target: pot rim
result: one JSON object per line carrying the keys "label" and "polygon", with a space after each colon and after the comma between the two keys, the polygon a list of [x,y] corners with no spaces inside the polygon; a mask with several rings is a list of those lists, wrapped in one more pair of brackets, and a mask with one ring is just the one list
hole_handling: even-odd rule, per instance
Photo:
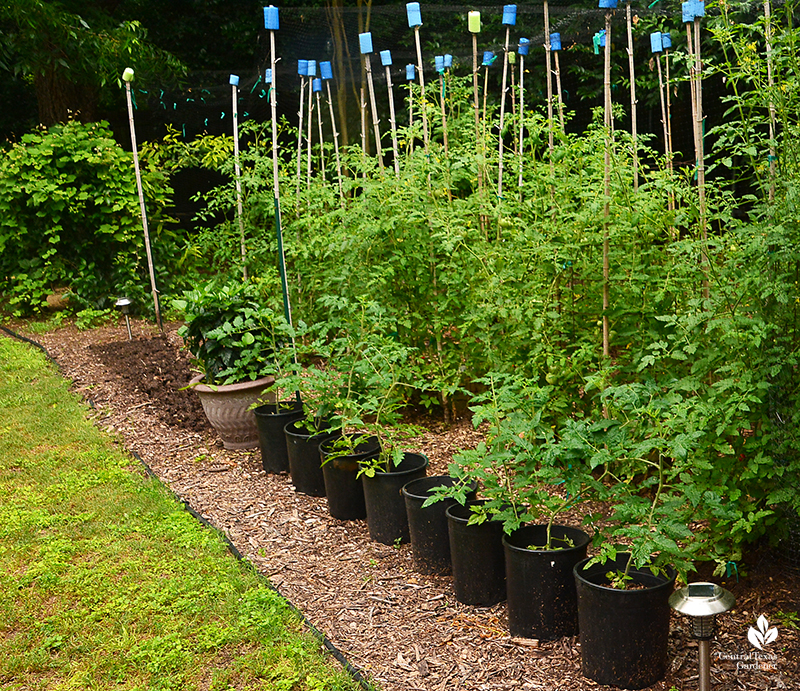
{"label": "pot rim", "polygon": [[192,378],[188,386],[192,388],[199,393],[229,393],[242,391],[269,386],[275,382],[274,377],[269,375],[255,380],[250,380],[229,384],[211,386],[201,383],[205,376],[204,374],[199,374]]}
{"label": "pot rim", "polygon": [[[577,581],[588,587],[602,591],[618,593],[622,596],[635,596],[642,593],[651,592],[668,587],[673,588],[678,572],[672,567],[668,565],[666,574],[655,574],[646,566],[641,568],[631,567],[629,572],[634,578],[634,582],[644,587],[630,590],[613,588],[602,583],[595,582],[592,576],[599,575],[603,580],[608,569],[619,563],[620,557],[631,556],[630,552],[618,552],[616,560],[610,560],[603,564],[597,563],[591,566],[589,571],[585,571],[584,567],[592,557],[587,557],[576,564],[573,569],[573,574]],[[636,580],[636,576],[641,576],[648,580],[658,581],[651,586]]]}
{"label": "pot rim", "polygon": [[401,470],[393,470],[383,471],[379,470],[375,472],[375,476],[390,476],[397,477],[405,475],[409,475],[418,472],[422,469],[427,469],[429,462],[428,456],[420,452],[403,452],[403,463],[407,458],[407,456],[416,456],[421,457],[424,461],[422,465],[418,465],[412,468]]}
{"label": "pot rim", "polygon": [[558,528],[562,531],[571,531],[575,534],[580,534],[579,539],[574,546],[570,547],[549,550],[543,549],[531,549],[527,547],[521,547],[510,542],[514,535],[519,534],[523,531],[533,532],[529,529],[546,529],[546,524],[529,524],[522,526],[510,534],[504,533],[502,540],[503,544],[511,550],[518,552],[534,554],[568,554],[576,551],[580,551],[584,550],[591,540],[591,536],[582,529],[562,524],[553,524],[552,529]]}

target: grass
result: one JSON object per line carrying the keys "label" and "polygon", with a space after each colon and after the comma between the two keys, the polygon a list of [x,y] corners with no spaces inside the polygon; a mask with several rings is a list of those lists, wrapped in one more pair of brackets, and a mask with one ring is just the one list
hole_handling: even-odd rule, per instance
{"label": "grass", "polygon": [[38,350],[0,336],[0,688],[21,690],[114,689],[127,690],[168,689],[221,691],[231,689],[264,689],[293,691],[350,690],[360,687],[322,652],[319,642],[304,630],[298,616],[250,570],[231,556],[216,533],[200,525],[156,482],[147,478],[129,456],[87,419],[88,411]]}

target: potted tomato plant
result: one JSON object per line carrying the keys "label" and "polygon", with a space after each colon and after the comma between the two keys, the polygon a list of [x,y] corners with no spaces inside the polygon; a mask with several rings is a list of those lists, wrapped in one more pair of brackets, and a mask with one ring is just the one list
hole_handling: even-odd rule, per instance
{"label": "potted tomato plant", "polygon": [[276,346],[274,325],[276,313],[266,302],[258,285],[250,282],[213,280],[183,294],[182,298],[173,301],[173,306],[184,314],[185,323],[178,330],[199,372],[188,384],[200,397],[206,415],[228,449],[252,448],[258,445],[258,431],[252,407],[264,398],[264,393],[275,381],[270,374]]}

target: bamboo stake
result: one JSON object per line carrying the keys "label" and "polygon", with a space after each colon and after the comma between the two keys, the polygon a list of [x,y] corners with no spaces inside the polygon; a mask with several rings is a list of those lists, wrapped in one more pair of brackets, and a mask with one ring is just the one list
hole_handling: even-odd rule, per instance
{"label": "bamboo stake", "polygon": [[420,11],[420,7],[418,2],[412,2],[407,4],[407,13],[409,26],[414,28],[416,50],[417,54],[417,70],[419,74],[420,92],[420,104],[423,126],[423,139],[426,156],[429,156],[429,134],[426,103],[425,98],[425,88],[424,73],[420,34],[420,27],[422,23]]}
{"label": "bamboo stake", "polygon": [[516,52],[512,51],[509,54],[509,63],[511,67],[510,71],[511,87],[510,93],[511,95],[512,133],[513,151],[515,158],[518,154],[518,143],[517,128],[519,125],[517,118],[517,111],[516,100],[517,96],[516,75]]}
{"label": "bamboo stake", "polygon": [[[667,122],[668,144],[667,150],[668,152],[667,167],[671,177],[673,170],[673,148],[671,118],[671,90],[669,50],[672,46],[671,35],[669,32],[662,32],[662,43],[665,50],[664,60],[665,72],[666,110]],[[674,208],[674,193],[670,191],[672,203],[672,208]]]}
{"label": "bamboo stake", "polygon": [[399,153],[397,137],[395,106],[393,94],[393,88],[390,68],[392,64],[391,52],[388,50],[380,51],[380,57],[385,70],[387,85],[390,114],[390,123],[392,135],[392,139],[394,162],[394,166],[396,177],[400,178],[399,157]]}
{"label": "bamboo stake", "polygon": [[564,112],[564,105],[562,95],[562,89],[560,65],[560,60],[561,42],[560,33],[552,33],[550,36],[550,44],[555,63],[555,71],[557,95],[557,100],[560,126],[562,133],[565,131]]}
{"label": "bamboo stake", "polygon": [[376,151],[380,170],[382,176],[384,169],[379,122],[377,111],[377,105],[374,88],[374,84],[371,67],[371,54],[373,50],[371,32],[359,33],[360,48],[364,63],[370,100]]}
{"label": "bamboo stake", "polygon": [[445,74],[444,55],[435,57],[435,68],[439,78],[440,106],[443,134],[443,141],[445,157],[447,158],[449,151],[446,111],[445,91],[444,72]]}
{"label": "bamboo stake", "polygon": [[147,259],[156,320],[160,331],[163,335],[164,331],[161,315],[153,260],[143,191],[135,129],[131,88],[131,82],[135,76],[132,68],[125,68],[122,77],[125,85],[134,165],[140,208]]}
{"label": "bamboo stake", "polygon": [[[473,63],[473,98],[476,140],[476,149],[478,150],[477,173],[477,180],[479,200],[483,198],[483,165],[481,157],[483,150],[481,135],[479,101],[478,70],[478,59],[477,36],[481,29],[480,16],[480,12],[471,10],[468,14],[468,29],[472,35]],[[481,215],[481,226],[485,231],[485,227],[483,215]]]}
{"label": "bamboo stake", "polygon": [[[604,116],[606,133],[605,138],[604,167],[604,198],[603,255],[603,309],[602,328],[603,358],[608,359],[610,355],[609,335],[610,331],[608,312],[610,305],[610,244],[609,235],[611,187],[610,182],[610,154],[613,143],[612,124],[613,123],[611,93],[611,47],[612,43],[611,28],[611,11],[607,11],[605,15],[604,81]],[[601,5],[610,10],[616,6],[616,0],[601,0]]]}
{"label": "bamboo stake", "polygon": [[299,208],[300,191],[302,175],[303,129],[305,90],[306,77],[308,73],[308,60],[298,60],[298,73],[301,82],[300,87],[298,130],[298,138],[296,193],[298,204],[298,212]]}
{"label": "bamboo stake", "polygon": [[327,97],[330,115],[334,141],[334,148],[340,197],[344,199],[342,171],[339,149],[339,133],[336,124],[330,85],[333,76],[332,69],[332,65],[330,61],[320,63],[321,78],[325,81],[327,92]]}
{"label": "bamboo stake", "polygon": [[[408,95],[409,131],[413,129],[414,120],[413,101],[413,84],[416,80],[416,68],[414,64],[406,64],[406,78],[409,96]],[[409,134],[409,155],[413,153],[414,147],[414,139],[413,135]]]}
{"label": "bamboo stake", "polygon": [[633,167],[634,191],[638,191],[639,183],[638,129],[637,116],[637,104],[635,84],[634,58],[633,45],[631,2],[629,0],[626,4],[626,14],[627,36],[628,44],[627,49],[629,64],[630,97],[631,109],[631,130],[633,153]]}
{"label": "bamboo stake", "polygon": [[232,91],[232,108],[234,151],[235,180],[237,203],[237,215],[240,234],[240,248],[242,264],[243,280],[248,281],[248,275],[246,257],[246,248],[243,215],[239,142],[238,119],[238,92],[239,76],[231,74],[229,80]]}
{"label": "bamboo stake", "polygon": [[523,186],[523,170],[524,148],[524,132],[525,128],[524,119],[524,59],[529,51],[529,39],[525,38],[521,38],[519,43],[518,50],[520,58],[519,83],[520,101],[519,152],[519,158],[518,165],[519,169],[518,176],[518,186],[521,190]]}
{"label": "bamboo stake", "polygon": [[316,97],[316,107],[318,119],[318,124],[320,148],[320,173],[323,183],[326,179],[325,170],[323,129],[322,118],[322,112],[320,96],[322,89],[322,80],[317,78],[312,81],[312,90]]}
{"label": "bamboo stake", "polygon": [[313,109],[313,93],[311,81],[316,75],[316,61],[308,60],[308,100],[307,131],[306,141],[307,149],[307,189],[310,196],[311,190],[312,156],[312,139]]}
{"label": "bamboo stake", "polygon": [[552,74],[549,13],[549,7],[548,0],[544,0],[543,6],[545,45],[545,63],[547,86],[548,139],[548,144],[550,156],[550,163],[551,175],[554,171],[554,162],[553,158],[554,152],[553,111]]}
{"label": "bamboo stake", "polygon": [[769,182],[768,197],[770,202],[774,202],[775,194],[776,156],[775,138],[776,134],[776,110],[773,95],[774,86],[773,65],[771,7],[770,0],[764,0],[765,29],[766,56],[768,91],[769,126],[769,138],[770,142],[768,159],[769,163]]}
{"label": "bamboo stake", "polygon": [[504,52],[502,82],[500,109],[499,129],[498,140],[498,177],[497,190],[498,200],[502,200],[503,191],[502,187],[503,169],[504,133],[505,103],[506,97],[509,54],[510,27],[515,25],[516,21],[516,5],[505,5],[503,9],[503,14],[502,23],[506,28],[504,46]]}
{"label": "bamboo stake", "polygon": [[[707,252],[707,226],[705,188],[704,141],[704,120],[702,102],[702,64],[700,54],[700,17],[704,15],[704,0],[699,0],[695,4],[694,30],[695,52],[695,67],[697,119],[696,129],[698,146],[697,155],[697,180],[701,236],[703,244],[702,256],[704,277],[703,284],[703,296],[707,299],[710,293],[708,276],[709,262]],[[699,10],[702,14],[697,14]]]}

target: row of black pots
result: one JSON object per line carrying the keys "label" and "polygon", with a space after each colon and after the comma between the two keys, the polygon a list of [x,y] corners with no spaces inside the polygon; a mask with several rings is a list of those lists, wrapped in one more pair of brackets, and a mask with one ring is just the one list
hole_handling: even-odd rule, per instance
{"label": "row of black pots", "polygon": [[436,487],[454,482],[447,476],[425,477],[428,461],[424,455],[407,453],[400,465],[390,472],[376,472],[374,476],[357,478],[359,462],[379,453],[378,439],[372,438],[362,443],[354,455],[325,460],[332,444],[332,435],[323,430],[311,435],[293,423],[302,416],[302,409],[284,406],[271,408],[269,415],[258,416],[260,434],[266,416],[273,431],[284,424],[285,456],[278,443],[262,444],[262,459],[267,472],[290,472],[296,490],[314,496],[327,496],[331,515],[342,520],[367,519],[371,539],[384,544],[411,543],[415,569],[426,574],[452,573],[456,597],[461,603],[488,606],[507,599],[509,633],[513,636],[548,640],[580,634],[583,675],[600,683],[640,690],[664,677],[667,665],[667,643],[670,609],[667,601],[674,585],[674,573],[667,577],[653,575],[648,569],[631,569],[629,573],[640,589],[621,590],[608,587],[607,573],[625,569],[627,555],[619,554],[616,563],[597,564],[585,569],[589,536],[578,529],[553,525],[553,538],[569,541],[569,548],[553,550],[531,548],[546,543],[546,526],[524,526],[510,535],[504,535],[501,523],[492,520],[469,526],[470,508],[449,500],[422,507]]}

